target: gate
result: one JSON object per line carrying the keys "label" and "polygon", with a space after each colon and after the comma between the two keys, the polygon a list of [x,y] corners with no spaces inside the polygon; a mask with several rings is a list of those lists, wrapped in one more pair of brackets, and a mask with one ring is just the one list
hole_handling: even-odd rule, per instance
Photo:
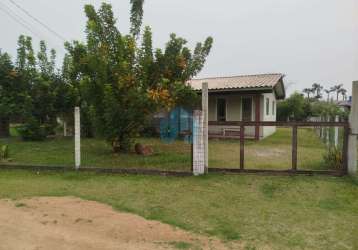
{"label": "gate", "polygon": [[[240,127],[239,132],[240,158],[239,162],[237,164],[237,168],[228,168],[224,166],[209,168],[209,172],[253,173],[261,173],[284,174],[319,174],[342,175],[347,174],[348,154],[348,146],[349,126],[349,122],[286,122],[264,121],[254,122],[234,121],[232,122],[209,122],[209,126],[233,126]],[[291,166],[287,166],[287,169],[283,170],[272,169],[248,168],[245,163],[245,145],[247,140],[245,137],[245,128],[250,127],[260,128],[261,127],[273,127],[271,126],[280,127],[292,128],[292,138],[291,143],[292,147],[291,158],[292,159]],[[301,169],[298,165],[298,152],[297,148],[298,142],[298,128],[316,128],[318,127],[332,128],[337,127],[343,129],[342,156],[342,165],[339,169],[331,170],[311,170]]]}

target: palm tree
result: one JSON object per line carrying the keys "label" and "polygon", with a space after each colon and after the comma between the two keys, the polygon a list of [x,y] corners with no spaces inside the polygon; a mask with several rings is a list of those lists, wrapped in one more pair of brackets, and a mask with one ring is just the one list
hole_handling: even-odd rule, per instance
{"label": "palm tree", "polygon": [[345,100],[346,100],[347,94],[347,90],[343,88],[341,88],[338,90],[341,95],[342,95],[342,99]]}
{"label": "palm tree", "polygon": [[312,91],[316,94],[315,98],[318,99],[320,99],[322,97],[321,92],[323,90],[323,86],[317,83],[313,83],[315,84],[312,84]]}
{"label": "palm tree", "polygon": [[312,93],[312,89],[308,88],[305,88],[305,90],[304,88],[302,92],[306,94],[307,94],[307,98],[310,99],[310,94]]}
{"label": "palm tree", "polygon": [[344,84],[337,84],[339,85],[334,85],[336,86],[332,87],[333,92],[336,92],[336,99],[338,102],[340,90],[342,89],[343,85]]}
{"label": "palm tree", "polygon": [[329,102],[330,96],[331,91],[332,93],[331,89],[326,89],[324,90],[327,95],[327,102]]}

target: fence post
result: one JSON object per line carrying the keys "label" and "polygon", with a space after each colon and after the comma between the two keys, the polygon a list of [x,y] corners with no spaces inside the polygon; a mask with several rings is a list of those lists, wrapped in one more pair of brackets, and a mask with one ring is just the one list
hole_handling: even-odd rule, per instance
{"label": "fence post", "polygon": [[352,85],[352,102],[349,123],[350,121],[350,126],[351,132],[348,138],[348,174],[353,175],[357,174],[357,146],[358,124],[358,81],[354,81]]}
{"label": "fence post", "polygon": [[245,142],[244,144],[245,140],[245,127],[246,126],[242,125],[240,127],[240,169],[243,170],[244,170],[244,164],[245,160],[244,159],[245,155],[244,151],[245,152],[244,148]]}
{"label": "fence post", "polygon": [[193,114],[193,118],[192,141],[192,165],[193,173],[195,176],[204,174],[205,172],[205,159],[204,136],[203,112],[199,110],[194,110]]}
{"label": "fence post", "polygon": [[[334,136],[335,140],[334,138],[335,143],[335,147],[338,148],[339,136],[339,127],[335,127],[334,130]],[[335,122],[339,122],[339,116],[336,116],[335,118]]]}
{"label": "fence post", "polygon": [[208,84],[207,82],[203,82],[202,85],[202,101],[203,121],[203,128],[204,152],[204,160],[205,172],[208,173],[208,101],[209,97],[208,92]]}
{"label": "fence post", "polygon": [[298,142],[297,137],[297,125],[294,125],[292,128],[292,170],[295,171],[297,170],[297,146]]}
{"label": "fence post", "polygon": [[[325,127],[326,133],[326,144],[328,148],[330,145],[330,127]],[[325,122],[329,122],[329,116],[327,116],[325,120],[327,121]]]}
{"label": "fence post", "polygon": [[80,109],[79,107],[75,107],[74,113],[75,137],[74,135],[75,141],[75,167],[77,171],[80,167],[81,163],[81,144],[80,139],[81,141],[81,134],[80,136],[81,131],[80,124]]}

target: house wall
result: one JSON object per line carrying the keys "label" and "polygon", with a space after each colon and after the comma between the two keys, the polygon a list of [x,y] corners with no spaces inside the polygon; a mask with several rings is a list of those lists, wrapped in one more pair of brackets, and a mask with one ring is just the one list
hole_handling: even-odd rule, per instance
{"label": "house wall", "polygon": [[[262,110],[261,116],[261,120],[264,121],[276,121],[277,107],[277,101],[275,95],[272,93],[268,93],[266,94],[262,94],[261,99],[261,112]],[[266,137],[276,132],[276,127],[272,126],[272,127],[265,126],[267,127],[262,127],[260,132],[261,132],[260,136],[262,137]],[[267,108],[266,104],[267,98],[269,101],[269,112],[267,115]],[[274,113],[273,110],[273,102],[274,104]]]}
{"label": "house wall", "polygon": [[[209,121],[217,121],[217,99],[222,98],[226,99],[227,108],[226,113],[226,121],[241,121],[242,119],[241,109],[242,101],[242,95],[221,95],[217,94],[215,95],[209,95]],[[275,95],[272,93],[266,93],[260,95],[260,121],[276,121],[277,107],[277,101]],[[276,132],[276,127],[260,127],[260,137],[263,138],[268,136]],[[255,129],[254,125],[249,127],[245,127],[245,136],[251,137],[255,137]],[[224,126],[210,126],[208,130],[212,133],[222,133]],[[253,97],[252,116],[252,121],[256,120],[255,119],[255,102]],[[266,113],[266,99],[270,100],[269,101],[269,114]],[[225,128],[237,128],[239,127],[233,126],[225,126]],[[273,106],[272,106],[274,102],[274,112],[272,112]]]}

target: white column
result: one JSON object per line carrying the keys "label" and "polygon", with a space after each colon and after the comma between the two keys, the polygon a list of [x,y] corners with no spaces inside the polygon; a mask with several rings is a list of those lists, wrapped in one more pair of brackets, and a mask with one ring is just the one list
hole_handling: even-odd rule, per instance
{"label": "white column", "polygon": [[352,103],[350,117],[350,122],[351,134],[349,135],[348,142],[348,174],[353,175],[357,174],[357,146],[358,124],[358,81],[354,81],[356,82],[353,82],[352,91]]}
{"label": "white column", "polygon": [[202,84],[202,101],[203,121],[203,126],[204,126],[203,130],[204,136],[203,134],[204,144],[204,153],[205,167],[205,171],[207,174],[208,170],[208,114],[208,97],[209,99],[208,92],[208,84],[209,83],[205,82],[203,83]]}
{"label": "white column", "polygon": [[[328,148],[330,145],[330,127],[325,127],[326,135],[326,144]],[[327,116],[325,120],[327,121],[325,122],[329,122],[329,116]]]}
{"label": "white column", "polygon": [[67,137],[67,123],[64,119],[63,121],[63,131],[64,137]]}
{"label": "white column", "polygon": [[193,152],[192,158],[193,156],[193,163],[192,161],[193,167],[193,173],[195,176],[204,174],[205,172],[205,163],[204,136],[204,128],[203,124],[204,120],[203,113],[201,110],[195,110],[193,113],[193,127],[192,131],[193,145]]}
{"label": "white column", "polygon": [[[339,127],[335,127],[334,130],[334,131],[335,147],[338,148],[339,138]],[[335,121],[338,122],[339,122],[339,116],[336,116]]]}
{"label": "white column", "polygon": [[81,137],[80,132],[81,134],[80,117],[80,109],[79,107],[75,107],[74,113],[75,131],[75,137],[74,135],[75,141],[75,167],[77,171],[80,167],[81,163]]}

